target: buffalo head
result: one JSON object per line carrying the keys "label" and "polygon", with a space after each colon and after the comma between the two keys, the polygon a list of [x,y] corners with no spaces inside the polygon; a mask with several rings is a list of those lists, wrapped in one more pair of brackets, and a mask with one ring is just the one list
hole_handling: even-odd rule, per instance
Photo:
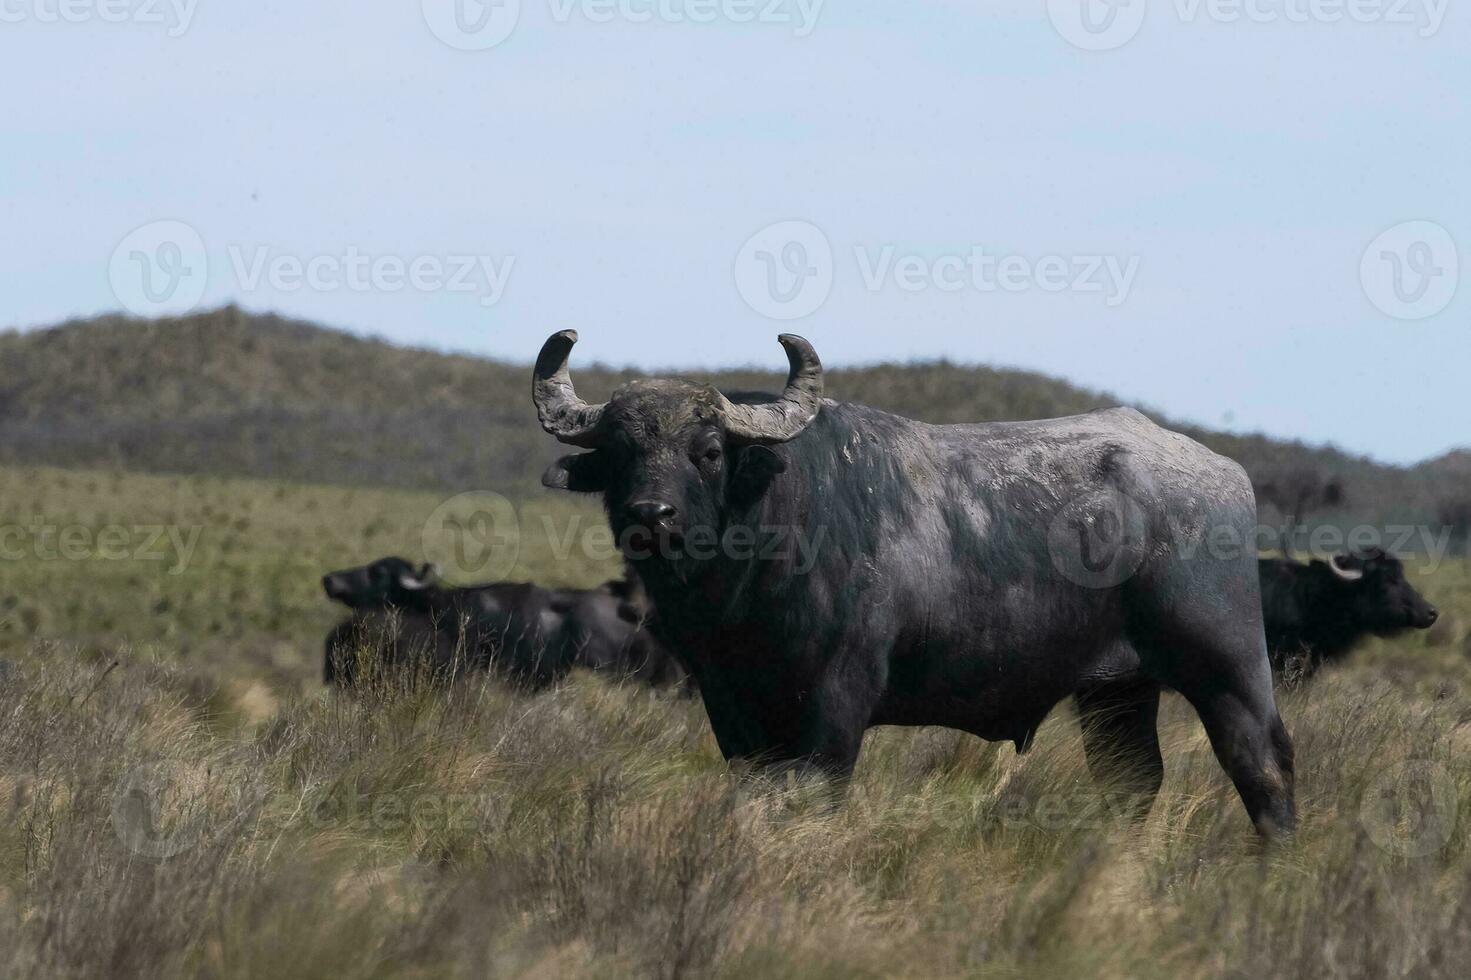
{"label": "buffalo head", "polygon": [[438,582],[438,569],[429,562],[418,568],[400,557],[386,557],[367,565],[329,573],[322,580],[324,590],[328,597],[354,609],[366,609],[392,607],[412,607],[421,600],[425,592]]}
{"label": "buffalo head", "polygon": [[791,368],[783,393],[774,399],[729,398],[710,385],[678,380],[635,379],[616,390],[606,404],[586,404],[575,393],[566,362],[578,334],[568,329],[553,335],[544,344],[534,369],[533,397],[542,427],[562,442],[592,450],[558,459],[544,474],[542,484],[553,488],[602,494],[614,535],[629,558],[680,554],[687,534],[715,532],[729,508],[754,503],[786,463],[771,447],[795,438],[818,415],[822,404],[822,366],[812,346],[798,335],[780,335]]}
{"label": "buffalo head", "polygon": [[1336,590],[1346,610],[1359,627],[1380,635],[1390,635],[1406,629],[1427,629],[1437,621],[1438,611],[1424,599],[1405,577],[1402,561],[1379,548],[1362,551],[1336,554],[1329,560],[1328,565],[1335,578]]}

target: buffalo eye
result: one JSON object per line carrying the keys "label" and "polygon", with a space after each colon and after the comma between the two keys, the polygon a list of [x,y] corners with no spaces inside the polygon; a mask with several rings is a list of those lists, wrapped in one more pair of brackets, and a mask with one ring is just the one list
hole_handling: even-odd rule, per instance
{"label": "buffalo eye", "polygon": [[722,460],[723,454],[723,449],[719,443],[713,443],[706,446],[695,454],[695,461],[706,466],[713,466],[718,464]]}

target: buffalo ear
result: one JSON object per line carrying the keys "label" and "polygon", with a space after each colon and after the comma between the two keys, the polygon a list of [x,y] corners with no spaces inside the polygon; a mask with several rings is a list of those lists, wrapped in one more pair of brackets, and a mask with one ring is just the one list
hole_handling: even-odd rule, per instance
{"label": "buffalo ear", "polygon": [[738,455],[730,489],[731,496],[739,503],[752,502],[760,498],[775,477],[785,471],[786,463],[783,457],[770,447],[759,445],[742,447]]}
{"label": "buffalo ear", "polygon": [[587,453],[575,454],[562,457],[548,467],[541,478],[544,487],[571,491],[596,493],[605,491],[607,485],[601,459],[597,451]]}

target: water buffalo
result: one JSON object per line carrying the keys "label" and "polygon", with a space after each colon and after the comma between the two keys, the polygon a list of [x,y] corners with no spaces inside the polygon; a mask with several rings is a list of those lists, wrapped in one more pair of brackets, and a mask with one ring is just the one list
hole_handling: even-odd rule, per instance
{"label": "water buffalo", "polygon": [[578,335],[569,329],[547,339],[533,369],[533,398],[541,425],[560,441],[589,450],[555,461],[542,477],[547,487],[600,494],[614,534],[653,599],[660,636],[691,669],[724,757],[833,777],[841,784],[852,772],[866,728],[878,725],[942,725],[1024,747],[1056,702],[1074,694],[1083,712],[1090,765],[1123,768],[1132,790],[1152,800],[1163,774],[1155,722],[1160,689],[1176,689],[1194,705],[1254,824],[1266,836],[1295,824],[1292,745],[1274,703],[1253,552],[1199,548],[1204,536],[1223,531],[1246,543],[1257,518],[1251,485],[1240,466],[1126,408],[1046,421],[933,426],[856,404],[823,399],[822,364],[806,339],[782,335],[791,370],[781,395],[725,394],[706,384],[641,378],[620,386],[605,404],[587,404],[576,395],[566,362]]}
{"label": "water buffalo", "polygon": [[1309,675],[1325,663],[1343,658],[1368,635],[1392,636],[1410,629],[1427,629],[1437,621],[1438,613],[1405,578],[1401,560],[1377,548],[1302,564],[1285,558],[1259,559],[1259,571],[1267,645],[1273,668],[1279,672],[1294,666]]}
{"label": "water buffalo", "polygon": [[636,678],[657,685],[678,681],[682,671],[641,624],[623,582],[593,590],[547,589],[527,583],[498,583],[460,588],[442,587],[432,565],[417,567],[398,557],[388,557],[360,567],[331,573],[322,578],[325,594],[355,611],[328,635],[323,678],[329,684],[347,685],[354,682],[359,653],[369,649],[384,665],[426,667],[438,675],[489,668],[526,688],[541,689],[558,680],[575,666]]}

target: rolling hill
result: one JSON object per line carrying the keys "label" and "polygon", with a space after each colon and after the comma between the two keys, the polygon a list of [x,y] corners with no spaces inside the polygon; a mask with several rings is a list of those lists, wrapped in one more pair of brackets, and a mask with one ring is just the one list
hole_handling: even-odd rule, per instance
{"label": "rolling hill", "polygon": [[[0,462],[270,478],[304,482],[443,490],[481,488],[516,494],[536,492],[540,472],[556,452],[555,443],[537,429],[529,402],[527,366],[474,357],[405,348],[302,322],[227,307],[182,318],[153,320],[108,316],[33,331],[0,333]],[[830,370],[829,393],[935,422],[1049,417],[1116,404],[1117,399],[1035,373],[935,362]],[[1344,500],[1316,517],[1339,522],[1434,523],[1444,496],[1466,492],[1471,453],[1463,450],[1409,469],[1384,465],[1334,449],[1178,426],[1247,466],[1259,484],[1307,474],[1343,484]],[[637,370],[579,364],[578,387],[589,398],[601,397]],[[776,374],[736,370],[703,375],[724,388],[770,388],[781,383]],[[1279,518],[1268,505],[1263,518]]]}

